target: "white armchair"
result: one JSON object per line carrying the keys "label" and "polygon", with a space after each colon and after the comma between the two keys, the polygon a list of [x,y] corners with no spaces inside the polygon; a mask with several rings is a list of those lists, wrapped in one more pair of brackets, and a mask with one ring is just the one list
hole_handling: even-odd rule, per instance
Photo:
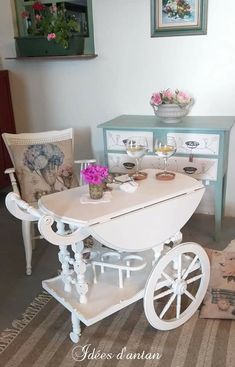
{"label": "white armchair", "polygon": [[[43,195],[52,193],[58,191],[69,189],[83,183],[80,172],[89,164],[95,163],[95,159],[81,160],[74,161],[74,143],[73,128],[63,130],[32,133],[10,134],[6,133],[2,134],[3,139],[6,145],[14,167],[6,170],[5,173],[9,175],[13,191],[12,195],[8,195],[6,199],[6,205],[9,211],[18,218],[22,220],[22,233],[25,251],[26,261],[26,274],[31,276],[32,270],[31,262],[35,239],[43,237],[34,235],[34,224],[40,216],[37,206],[38,199]],[[79,165],[79,181],[74,169],[74,163]]]}

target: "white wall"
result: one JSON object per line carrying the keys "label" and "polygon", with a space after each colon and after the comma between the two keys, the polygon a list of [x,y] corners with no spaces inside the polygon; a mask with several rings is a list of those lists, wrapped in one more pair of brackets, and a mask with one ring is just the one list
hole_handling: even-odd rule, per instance
{"label": "white wall", "polygon": [[[87,61],[25,61],[5,60],[5,57],[14,56],[13,24],[10,0],[0,0],[0,67],[11,70],[11,84],[17,131],[39,131],[73,126],[76,130],[78,144],[75,150],[80,157],[95,156],[102,157],[102,135],[100,129],[96,128],[97,124],[121,114],[153,114],[149,102],[150,96],[153,91],[168,87],[184,89],[192,93],[196,100],[191,115],[235,115],[235,44],[234,27],[235,21],[234,0],[226,0],[226,4],[219,0],[209,1],[208,22],[208,31],[206,36],[197,36],[150,38],[150,0],[93,0],[93,7],[96,51],[99,56],[95,59]],[[233,165],[235,132],[232,130],[231,139],[226,214],[235,216],[235,197],[232,186],[235,179],[235,172]]]}

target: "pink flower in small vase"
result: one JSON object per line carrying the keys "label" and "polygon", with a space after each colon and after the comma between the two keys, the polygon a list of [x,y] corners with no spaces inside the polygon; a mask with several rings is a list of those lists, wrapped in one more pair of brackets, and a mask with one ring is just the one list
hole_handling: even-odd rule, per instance
{"label": "pink flower in small vase", "polygon": [[153,93],[151,98],[150,103],[151,105],[155,105],[157,106],[161,104],[162,102],[160,93]]}
{"label": "pink flower in small vase", "polygon": [[97,185],[99,185],[103,183],[104,181],[108,176],[108,169],[106,166],[94,165],[90,165],[85,169],[81,171],[85,181],[90,184]]}
{"label": "pink flower in small vase", "polygon": [[52,40],[56,38],[56,34],[55,33],[51,33],[47,35],[47,39],[48,41]]}

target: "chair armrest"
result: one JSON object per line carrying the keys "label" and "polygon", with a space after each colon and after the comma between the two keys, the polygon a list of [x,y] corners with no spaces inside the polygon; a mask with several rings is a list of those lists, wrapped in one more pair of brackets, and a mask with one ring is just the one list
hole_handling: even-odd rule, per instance
{"label": "chair armrest", "polygon": [[8,210],[12,215],[21,220],[26,221],[37,221],[42,215],[42,214],[39,209],[36,208],[28,204],[28,203],[21,199],[19,195],[13,192],[9,192],[11,193],[8,193],[5,199],[5,203]]}
{"label": "chair armrest", "polygon": [[4,173],[9,175],[9,176],[11,183],[14,194],[15,193],[20,196],[20,192],[18,186],[15,175],[15,168],[9,168],[5,170]]}
{"label": "chair armrest", "polygon": [[15,168],[11,167],[13,168],[9,168],[4,171],[5,174],[15,173]]}

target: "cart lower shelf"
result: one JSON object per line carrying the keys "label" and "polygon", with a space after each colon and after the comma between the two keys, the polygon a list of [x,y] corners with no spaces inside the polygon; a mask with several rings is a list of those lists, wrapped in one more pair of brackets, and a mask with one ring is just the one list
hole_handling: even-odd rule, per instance
{"label": "cart lower shelf", "polygon": [[[79,294],[75,284],[71,284],[70,291],[66,291],[63,275],[42,282],[44,288],[66,308],[72,313],[72,323],[78,323],[81,321],[88,326],[93,324],[137,301],[144,297],[144,307],[146,316],[151,325],[156,328],[162,330],[169,330],[179,326],[185,322],[195,313],[202,301],[209,283],[210,266],[208,258],[204,250],[200,245],[193,243],[186,243],[177,246],[172,249],[167,251],[164,249],[161,257],[154,263],[154,252],[150,250],[140,253],[146,266],[137,271],[123,270],[125,276],[123,282],[120,282],[119,273],[119,269],[106,266],[96,260],[87,265],[85,276],[85,281],[89,287],[86,296],[86,303],[80,303]],[[95,269],[95,278],[94,275],[94,263],[98,264],[98,269]]]}
{"label": "cart lower shelf", "polygon": [[85,279],[88,284],[87,300],[88,300],[86,304],[79,303],[79,296],[74,285],[72,285],[71,293],[64,290],[64,283],[61,275],[51,279],[43,281],[42,285],[44,289],[66,308],[71,312],[75,313],[80,320],[86,325],[88,326],[93,324],[131,304],[142,298],[143,299],[146,282],[152,269],[152,262],[154,258],[152,249],[142,253],[141,254],[147,263],[144,269],[132,273],[130,278],[124,278],[124,288],[119,288],[118,282],[117,269],[108,269],[102,274],[100,271],[97,276],[98,281],[95,285],[93,282],[93,273],[91,265],[87,265],[86,277]]}

